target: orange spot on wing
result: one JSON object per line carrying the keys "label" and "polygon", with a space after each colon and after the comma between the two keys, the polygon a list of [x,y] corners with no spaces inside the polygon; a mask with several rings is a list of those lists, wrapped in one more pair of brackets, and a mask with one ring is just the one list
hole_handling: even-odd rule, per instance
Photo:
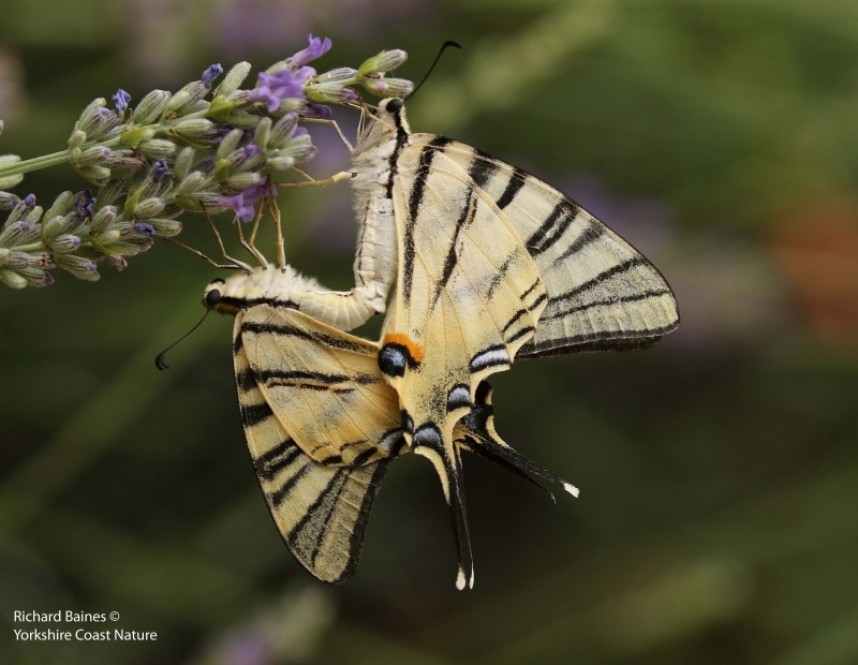
{"label": "orange spot on wing", "polygon": [[421,363],[423,358],[423,353],[422,346],[417,342],[412,339],[405,333],[391,333],[384,336],[382,342],[382,346],[386,345],[390,343],[398,344],[406,348],[415,362]]}

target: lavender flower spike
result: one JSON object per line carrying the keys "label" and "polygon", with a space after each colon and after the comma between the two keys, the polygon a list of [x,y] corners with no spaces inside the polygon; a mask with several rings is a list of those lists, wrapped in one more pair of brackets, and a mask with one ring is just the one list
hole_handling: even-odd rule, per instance
{"label": "lavender flower spike", "polygon": [[114,93],[113,98],[116,110],[121,116],[128,109],[131,98],[130,93],[120,88]]}
{"label": "lavender flower spike", "polygon": [[322,38],[314,37],[311,32],[308,37],[308,46],[295,54],[289,59],[292,65],[297,68],[302,67],[312,60],[319,58],[330,50],[332,43],[328,37]]}

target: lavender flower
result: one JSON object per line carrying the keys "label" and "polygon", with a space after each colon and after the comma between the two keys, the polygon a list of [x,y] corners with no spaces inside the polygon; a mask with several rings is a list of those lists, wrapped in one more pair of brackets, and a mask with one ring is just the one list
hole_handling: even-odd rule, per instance
{"label": "lavender flower", "polygon": [[297,73],[287,69],[283,69],[273,74],[261,73],[258,78],[257,86],[248,95],[248,99],[253,102],[264,102],[269,113],[276,112],[282,102],[292,99],[305,99],[304,84],[315,72],[312,67],[304,67]]}
{"label": "lavender flower", "polygon": [[220,197],[219,203],[222,207],[235,210],[235,221],[247,222],[251,221],[256,215],[255,204],[266,197],[275,197],[277,194],[277,189],[271,182],[266,179],[258,182],[247,187],[243,190],[233,195],[224,195]]}
{"label": "lavender flower", "polygon": [[131,95],[126,91],[120,87],[112,97],[117,112],[121,115],[128,109],[131,99]]}
{"label": "lavender flower", "polygon": [[[221,64],[213,64],[178,91],[152,90],[130,112],[131,94],[120,88],[112,95],[113,109],[106,98],[97,98],[83,110],[69,136],[67,150],[24,161],[16,155],[0,155],[0,208],[8,211],[7,219],[0,226],[0,281],[12,287],[44,286],[54,282],[49,272],[58,268],[87,281],[98,280],[98,264],[124,269],[127,257],[149,249],[155,239],[180,234],[183,225],[176,218],[184,212],[218,213],[229,209],[237,221],[248,222],[255,218],[259,202],[276,196],[281,176],[316,155],[316,147],[308,129],[300,124],[304,119],[331,118],[330,104],[356,101],[358,87],[387,94],[407,94],[411,82],[384,77],[406,58],[402,51],[383,51],[356,68],[339,67],[320,74],[309,64],[332,49],[331,39],[309,35],[307,46],[259,74],[255,86],[242,88],[252,66],[240,62],[227,71],[217,88],[212,84],[225,73]],[[63,192],[45,212],[32,194],[21,199],[7,190],[17,186],[27,172],[65,163],[71,164],[84,179],[98,186],[97,191]]]}
{"label": "lavender flower", "polygon": [[210,86],[213,81],[224,72],[223,67],[218,63],[214,63],[207,68],[203,73],[201,79],[204,85]]}
{"label": "lavender flower", "polygon": [[308,46],[295,54],[289,60],[292,66],[300,68],[307,64],[307,63],[320,57],[329,51],[332,46],[331,40],[326,37],[322,39],[315,37],[311,33],[308,37]]}

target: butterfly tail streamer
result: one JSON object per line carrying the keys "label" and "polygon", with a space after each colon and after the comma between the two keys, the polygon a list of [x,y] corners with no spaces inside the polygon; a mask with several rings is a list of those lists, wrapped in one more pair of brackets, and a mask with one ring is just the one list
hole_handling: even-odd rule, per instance
{"label": "butterfly tail streamer", "polygon": [[456,582],[457,589],[473,588],[474,580],[474,569],[469,526],[467,517],[464,490],[464,483],[460,460],[456,451],[451,453],[441,447],[415,446],[414,453],[430,459],[440,479],[446,502],[450,510],[454,539],[459,561]]}

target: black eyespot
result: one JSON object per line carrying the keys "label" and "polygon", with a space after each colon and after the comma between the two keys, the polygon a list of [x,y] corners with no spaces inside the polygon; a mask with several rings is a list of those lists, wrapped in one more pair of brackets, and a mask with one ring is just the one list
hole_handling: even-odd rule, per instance
{"label": "black eyespot", "polygon": [[208,309],[212,309],[216,307],[221,301],[222,297],[220,290],[216,289],[212,289],[205,294],[204,299],[204,304]]}
{"label": "black eyespot", "polygon": [[393,114],[400,112],[403,107],[403,100],[398,98],[393,98],[388,101],[386,107],[385,107],[387,111]]}

